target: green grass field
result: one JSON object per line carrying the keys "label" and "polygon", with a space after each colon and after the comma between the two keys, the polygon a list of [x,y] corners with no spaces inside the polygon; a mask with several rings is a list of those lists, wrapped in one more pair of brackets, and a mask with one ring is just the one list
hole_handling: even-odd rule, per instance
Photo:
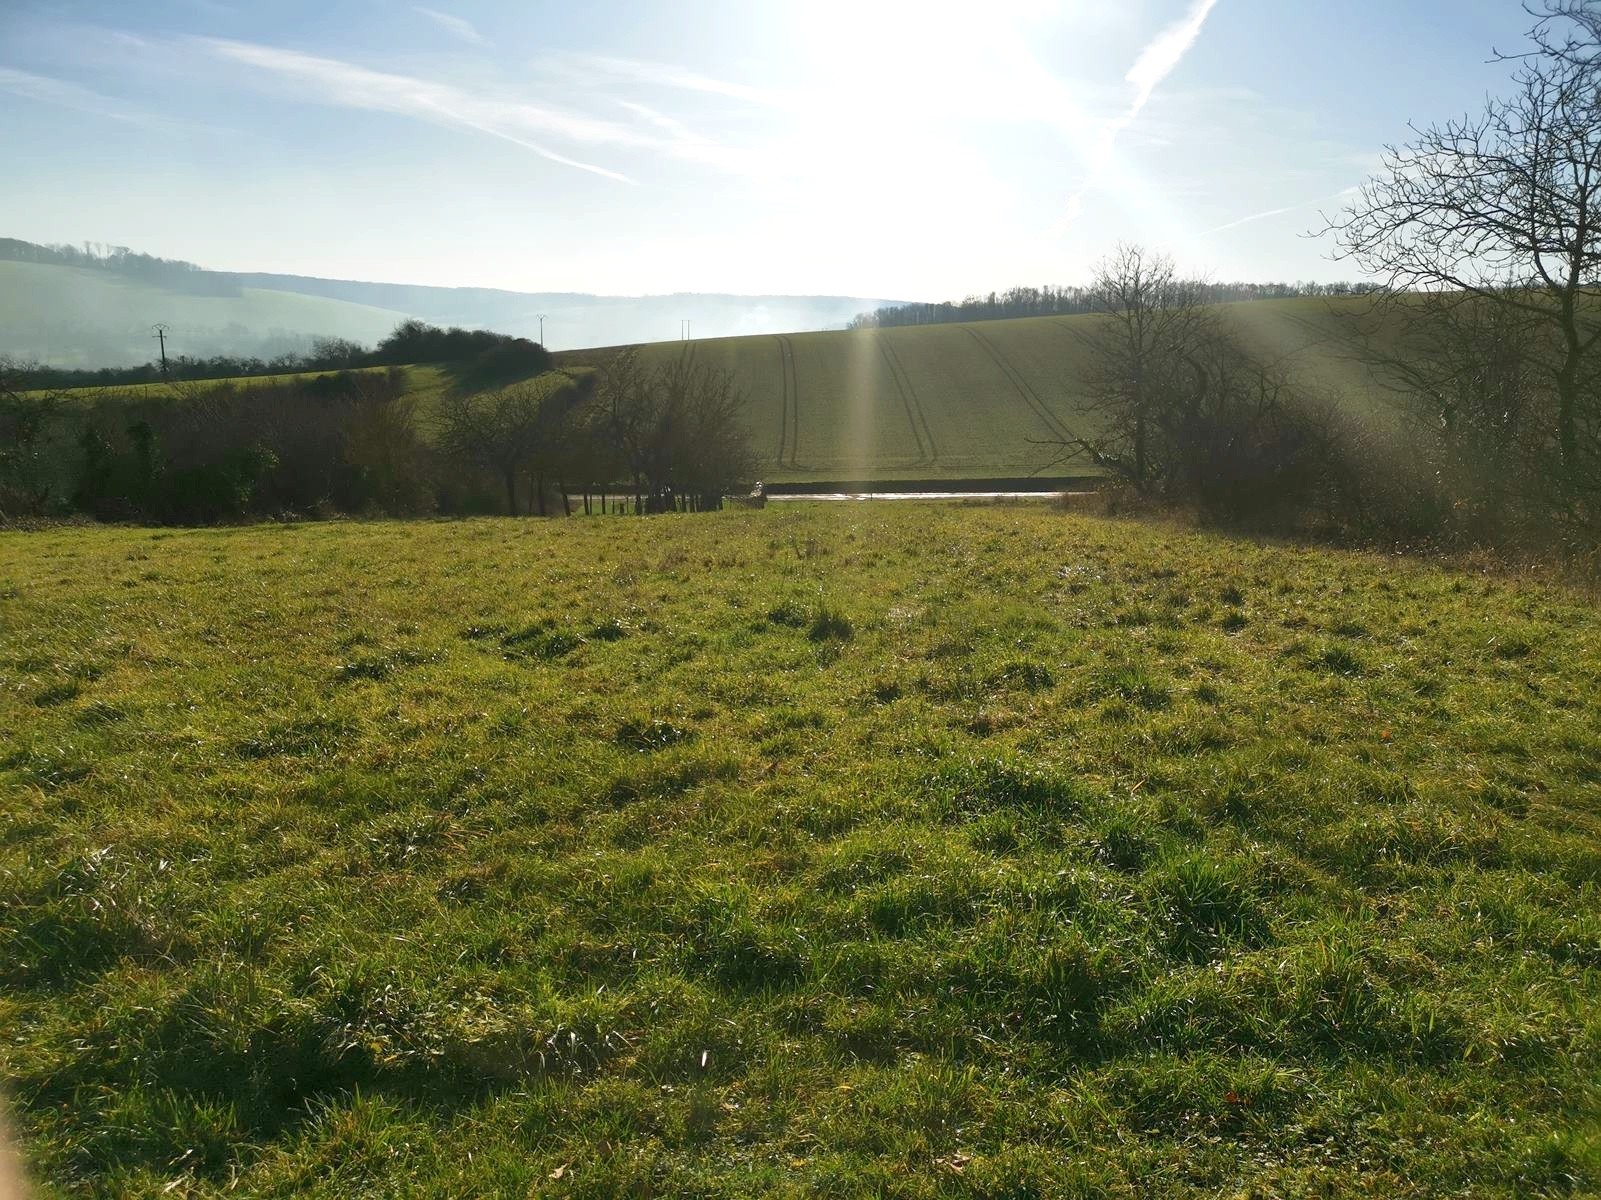
{"label": "green grass field", "polygon": [[[1594,599],[1554,586],[1385,557],[1276,546],[1022,507],[800,505],[690,517],[302,525],[185,531],[98,527],[0,536],[0,1077],[44,1195],[1529,1196],[1596,1194],[1601,1177],[1601,646]],[[801,463],[823,462],[807,441],[806,340],[797,336]]]}
{"label": "green grass field", "polygon": [[[242,376],[188,381],[178,383],[158,382],[73,388],[57,393],[71,402],[91,401],[103,397],[175,397],[187,389],[205,389],[227,385],[243,388],[290,383],[341,373],[333,370],[318,370],[269,375]],[[433,405],[449,385],[444,368],[434,365],[413,365],[404,367],[407,394],[415,396],[425,422]],[[382,374],[390,369],[386,367],[360,367],[355,369],[356,374]]]}

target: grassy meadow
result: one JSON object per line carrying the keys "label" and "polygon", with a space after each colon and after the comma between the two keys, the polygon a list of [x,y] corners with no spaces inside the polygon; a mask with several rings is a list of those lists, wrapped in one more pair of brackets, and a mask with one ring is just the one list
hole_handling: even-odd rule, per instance
{"label": "grassy meadow", "polygon": [[689,518],[314,524],[181,531],[99,527],[0,536],[0,1079],[43,1195],[1514,1196],[1593,1194],[1601,1182],[1601,633],[1592,598],[1549,585],[1382,557],[1277,546],[1023,507],[794,505]]}

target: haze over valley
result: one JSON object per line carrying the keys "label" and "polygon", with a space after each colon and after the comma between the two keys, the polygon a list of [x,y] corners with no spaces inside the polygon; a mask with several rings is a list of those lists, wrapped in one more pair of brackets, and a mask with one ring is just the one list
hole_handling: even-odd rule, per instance
{"label": "haze over valley", "polygon": [[405,319],[496,330],[537,339],[542,333],[552,348],[567,349],[675,339],[686,320],[691,335],[705,337],[842,328],[856,315],[890,301],[836,296],[743,296],[685,293],[656,296],[617,296],[436,287],[326,279],[258,272],[215,271],[113,247],[46,247],[0,236],[0,355],[62,367],[132,366],[153,358],[152,324],[167,324],[173,354],[204,358],[220,355],[269,359],[308,352],[316,339],[336,337],[371,345]]}

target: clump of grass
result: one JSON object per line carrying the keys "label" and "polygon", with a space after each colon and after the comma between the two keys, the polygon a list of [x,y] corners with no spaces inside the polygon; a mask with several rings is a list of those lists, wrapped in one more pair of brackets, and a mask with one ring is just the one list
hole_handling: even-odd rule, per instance
{"label": "clump of grass", "polygon": [[84,727],[103,727],[125,720],[127,716],[126,711],[120,706],[102,701],[95,701],[81,707],[75,715],[74,719],[77,724]]}
{"label": "clump of grass", "polygon": [[92,765],[81,757],[70,744],[39,747],[27,747],[16,749],[0,760],[0,768],[15,774],[20,782],[30,783],[46,790],[53,790],[83,781],[92,775]]}
{"label": "clump of grass", "polygon": [[1159,844],[1149,817],[1137,810],[1119,809],[1104,818],[1092,832],[1090,842],[1099,860],[1121,872],[1134,873],[1143,869],[1156,854]]}
{"label": "clump of grass", "polygon": [[430,661],[430,655],[410,650],[399,650],[380,655],[360,657],[340,665],[335,671],[336,682],[347,683],[362,681],[384,681],[401,668],[419,665]]}
{"label": "clump of grass", "polygon": [[1090,797],[1090,793],[1076,780],[1041,765],[1014,758],[973,758],[943,766],[930,774],[924,782],[924,788],[943,813],[953,816],[970,816],[1005,807],[1067,815],[1079,809]]}
{"label": "clump of grass", "polygon": [[676,797],[708,783],[738,779],[740,768],[738,760],[728,757],[701,753],[654,761],[649,765],[628,771],[615,777],[607,795],[612,804],[621,805],[645,799],[662,799]]}
{"label": "clump of grass", "polygon": [[629,719],[618,726],[615,736],[618,743],[632,750],[648,752],[664,749],[691,739],[695,736],[694,730],[675,725],[669,722],[658,720]]}
{"label": "clump of grass", "polygon": [[1508,661],[1518,661],[1530,657],[1534,651],[1534,644],[1530,639],[1515,634],[1497,638],[1493,641],[1493,652],[1497,658]]}
{"label": "clump of grass", "polygon": [[1006,663],[990,674],[987,681],[990,687],[1014,687],[1029,692],[1047,691],[1055,686],[1055,675],[1047,665],[1031,661],[1021,660]]}
{"label": "clump of grass", "polygon": [[807,632],[810,639],[817,642],[834,641],[848,641],[854,636],[854,626],[848,615],[842,610],[823,602],[818,605],[811,618]]}
{"label": "clump of grass", "polygon": [[877,704],[889,704],[899,699],[903,693],[901,683],[896,679],[882,678],[874,681],[870,688],[870,695]]}
{"label": "clump of grass", "polygon": [[792,986],[803,976],[807,963],[804,942],[793,929],[774,928],[759,921],[750,911],[750,903],[740,890],[726,889],[712,892],[696,905],[689,950],[692,965],[707,972],[721,986],[742,991],[767,991]]}
{"label": "clump of grass", "polygon": [[1102,672],[1098,681],[1098,689],[1103,696],[1111,696],[1128,702],[1148,712],[1165,709],[1172,703],[1171,689],[1140,664],[1126,664],[1110,668]]}
{"label": "clump of grass", "polygon": [[1266,923],[1247,872],[1235,862],[1190,854],[1155,867],[1147,885],[1158,916],[1169,928],[1169,945],[1175,954],[1188,958],[1205,959],[1216,955],[1227,942],[1255,944],[1265,936]]}
{"label": "clump of grass", "polygon": [[550,660],[562,658],[583,646],[586,639],[573,631],[554,627],[541,623],[504,635],[499,639],[506,659],[527,659]]}
{"label": "clump of grass", "polygon": [[331,754],[357,732],[356,724],[345,718],[313,717],[278,724],[239,742],[237,754],[244,759],[264,759],[277,757],[313,755],[324,756]]}
{"label": "clump of grass", "polygon": [[35,707],[46,708],[70,702],[81,694],[81,685],[75,681],[66,681],[42,689],[33,695],[32,702]]}
{"label": "clump of grass", "polygon": [[1309,664],[1315,668],[1325,670],[1340,676],[1353,677],[1362,675],[1365,669],[1362,660],[1352,651],[1345,646],[1336,644],[1325,647],[1313,653]]}
{"label": "clump of grass", "polygon": [[767,613],[767,619],[770,623],[789,628],[806,628],[811,618],[811,614],[805,605],[794,600],[786,599],[773,606]]}

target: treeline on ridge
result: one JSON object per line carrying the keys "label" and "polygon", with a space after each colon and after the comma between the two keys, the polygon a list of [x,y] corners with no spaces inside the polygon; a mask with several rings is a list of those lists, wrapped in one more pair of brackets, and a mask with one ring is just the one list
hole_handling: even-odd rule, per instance
{"label": "treeline on ridge", "polygon": [[180,383],[160,392],[107,390],[85,397],[26,391],[0,375],[0,521],[81,514],[102,520],[186,524],[348,514],[536,513],[697,511],[721,506],[723,495],[750,487],[755,466],[743,419],[744,398],[726,374],[680,362],[648,370],[633,352],[623,352],[592,372],[545,371],[493,382],[494,353],[461,363],[455,388],[426,412],[408,392],[403,368],[249,383]]}
{"label": "treeline on ridge", "polygon": [[128,247],[85,242],[78,246],[67,244],[45,245],[8,237],[0,237],[0,261],[14,261],[99,270],[193,294],[234,295],[241,289],[225,275],[207,271],[191,262],[163,258],[132,250]]}
{"label": "treeline on ridge", "polygon": [[[855,317],[848,327],[852,329],[884,328],[1055,315],[1075,315],[1106,311],[1101,295],[1095,286],[1047,285],[1040,287],[1021,286],[984,295],[971,295],[958,302],[916,303],[882,307]],[[1376,285],[1357,283],[1264,283],[1195,281],[1192,286],[1200,303],[1213,304],[1250,300],[1361,295],[1376,291]]]}

